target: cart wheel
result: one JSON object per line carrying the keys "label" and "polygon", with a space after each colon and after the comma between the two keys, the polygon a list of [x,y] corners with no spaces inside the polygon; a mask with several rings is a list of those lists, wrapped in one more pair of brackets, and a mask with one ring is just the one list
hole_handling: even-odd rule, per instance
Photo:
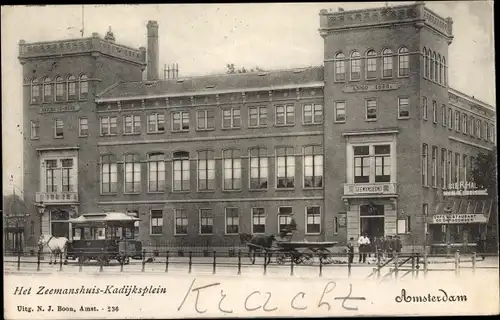
{"label": "cart wheel", "polygon": [[313,264],[314,260],[313,256],[312,256],[308,254],[307,254],[303,256],[303,261],[302,261],[304,264],[311,265]]}

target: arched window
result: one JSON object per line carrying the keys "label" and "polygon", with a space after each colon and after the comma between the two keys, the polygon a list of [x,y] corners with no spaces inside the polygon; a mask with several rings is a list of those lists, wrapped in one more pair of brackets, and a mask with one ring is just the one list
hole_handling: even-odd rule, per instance
{"label": "arched window", "polygon": [[88,95],[88,79],[87,75],[83,74],[80,76],[79,83],[79,98],[80,100],[84,100],[87,99]]}
{"label": "arched window", "polygon": [[350,76],[351,80],[359,80],[360,78],[361,70],[361,64],[360,55],[358,51],[355,51],[351,53],[350,70]]}
{"label": "arched window", "polygon": [[442,57],[443,73],[443,85],[447,86],[447,70],[448,70],[445,59],[446,58]]}
{"label": "arched window", "polygon": [[59,76],[55,78],[55,101],[63,101],[64,99],[64,87],[63,78]]}
{"label": "arched window", "polygon": [[40,96],[40,86],[38,81],[36,78],[31,81],[31,103],[38,103],[41,101]]}
{"label": "arched window", "polygon": [[423,51],[423,55],[424,77],[427,78],[428,78],[429,75],[428,70],[428,66],[427,51],[425,47],[424,47]]}
{"label": "arched window", "polygon": [[141,189],[141,165],[140,160],[138,154],[126,154],[125,157],[125,173],[124,171],[125,177],[125,193],[140,193]]}
{"label": "arched window", "polygon": [[173,157],[173,191],[190,191],[190,167],[189,152],[181,151],[177,151],[179,152],[174,152]]}
{"label": "arched window", "polygon": [[383,59],[383,70],[382,77],[392,77],[393,75],[393,62],[392,51],[389,49],[384,49],[382,53]]}
{"label": "arched window", "polygon": [[440,83],[439,74],[439,67],[440,61],[441,59],[439,54],[436,54],[435,59],[436,59],[434,63],[435,64],[434,69],[435,73],[434,78],[436,82]]}
{"label": "arched window", "polygon": [[165,158],[163,153],[152,153],[148,155],[148,188],[149,192],[163,192],[165,187]]}
{"label": "arched window", "polygon": [[430,71],[431,67],[431,51],[429,48],[426,53],[426,58],[427,66],[426,64],[427,79],[430,79],[432,76]]}
{"label": "arched window", "polygon": [[399,49],[399,57],[398,55],[399,63],[399,76],[408,76],[409,74],[409,52],[407,48],[403,47]]}
{"label": "arched window", "polygon": [[74,76],[70,75],[69,75],[67,79],[67,100],[75,100],[76,98],[76,79]]}
{"label": "arched window", "polygon": [[441,84],[443,84],[443,70],[444,66],[443,65],[441,56],[439,56],[438,65],[439,63],[439,81],[437,81]]}
{"label": "arched window", "polygon": [[52,82],[51,78],[47,77],[46,77],[43,82],[43,90],[44,94],[43,95],[43,102],[52,102]]}
{"label": "arched window", "polygon": [[435,76],[434,72],[435,60],[435,53],[433,52],[431,53],[430,70],[430,78],[431,80],[435,80],[434,76]]}
{"label": "arched window", "polygon": [[117,193],[117,160],[115,155],[105,155],[101,156],[101,193]]}
{"label": "arched window", "polygon": [[366,78],[368,79],[372,79],[377,77],[377,63],[376,52],[373,50],[369,50],[366,55]]}
{"label": "arched window", "polygon": [[335,61],[334,65],[335,69],[335,81],[345,81],[345,57],[343,53],[338,53],[335,57]]}
{"label": "arched window", "polygon": [[253,148],[249,150],[250,158],[250,189],[256,190],[259,189],[267,189],[268,183],[268,165],[267,148]]}

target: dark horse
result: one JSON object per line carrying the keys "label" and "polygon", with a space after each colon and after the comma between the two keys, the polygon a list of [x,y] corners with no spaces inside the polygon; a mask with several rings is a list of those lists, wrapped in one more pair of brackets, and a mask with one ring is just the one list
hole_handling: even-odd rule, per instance
{"label": "dark horse", "polygon": [[264,261],[266,265],[270,263],[271,257],[270,249],[272,245],[275,240],[275,235],[253,235],[245,233],[240,233],[240,240],[241,244],[247,244],[249,249],[249,257],[254,265],[255,263],[255,252],[261,252],[262,248],[267,254],[267,261]]}

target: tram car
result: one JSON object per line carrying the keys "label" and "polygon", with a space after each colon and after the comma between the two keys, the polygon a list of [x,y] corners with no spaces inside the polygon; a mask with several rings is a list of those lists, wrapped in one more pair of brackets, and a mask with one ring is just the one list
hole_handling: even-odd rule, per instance
{"label": "tram car", "polygon": [[86,261],[93,260],[101,261],[105,264],[109,264],[110,260],[115,260],[121,263],[128,264],[131,259],[142,259],[142,244],[140,240],[136,239],[135,230],[135,225],[140,219],[121,212],[108,212],[104,213],[91,213],[83,214],[75,219],[70,219],[71,229],[67,252],[68,259],[79,259],[82,263]]}

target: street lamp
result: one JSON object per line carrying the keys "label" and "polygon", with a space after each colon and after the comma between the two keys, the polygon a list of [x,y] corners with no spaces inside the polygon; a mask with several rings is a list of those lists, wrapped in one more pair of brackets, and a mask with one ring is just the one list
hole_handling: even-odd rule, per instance
{"label": "street lamp", "polygon": [[448,205],[443,211],[443,212],[446,216],[447,225],[446,226],[446,232],[447,250],[447,255],[449,256],[451,252],[450,235],[450,222],[451,218],[452,210]]}
{"label": "street lamp", "polygon": [[41,202],[35,203],[35,205],[37,208],[39,215],[39,225],[40,237],[42,234],[42,218],[43,214],[45,211],[45,203],[44,205],[43,201],[39,201]]}

